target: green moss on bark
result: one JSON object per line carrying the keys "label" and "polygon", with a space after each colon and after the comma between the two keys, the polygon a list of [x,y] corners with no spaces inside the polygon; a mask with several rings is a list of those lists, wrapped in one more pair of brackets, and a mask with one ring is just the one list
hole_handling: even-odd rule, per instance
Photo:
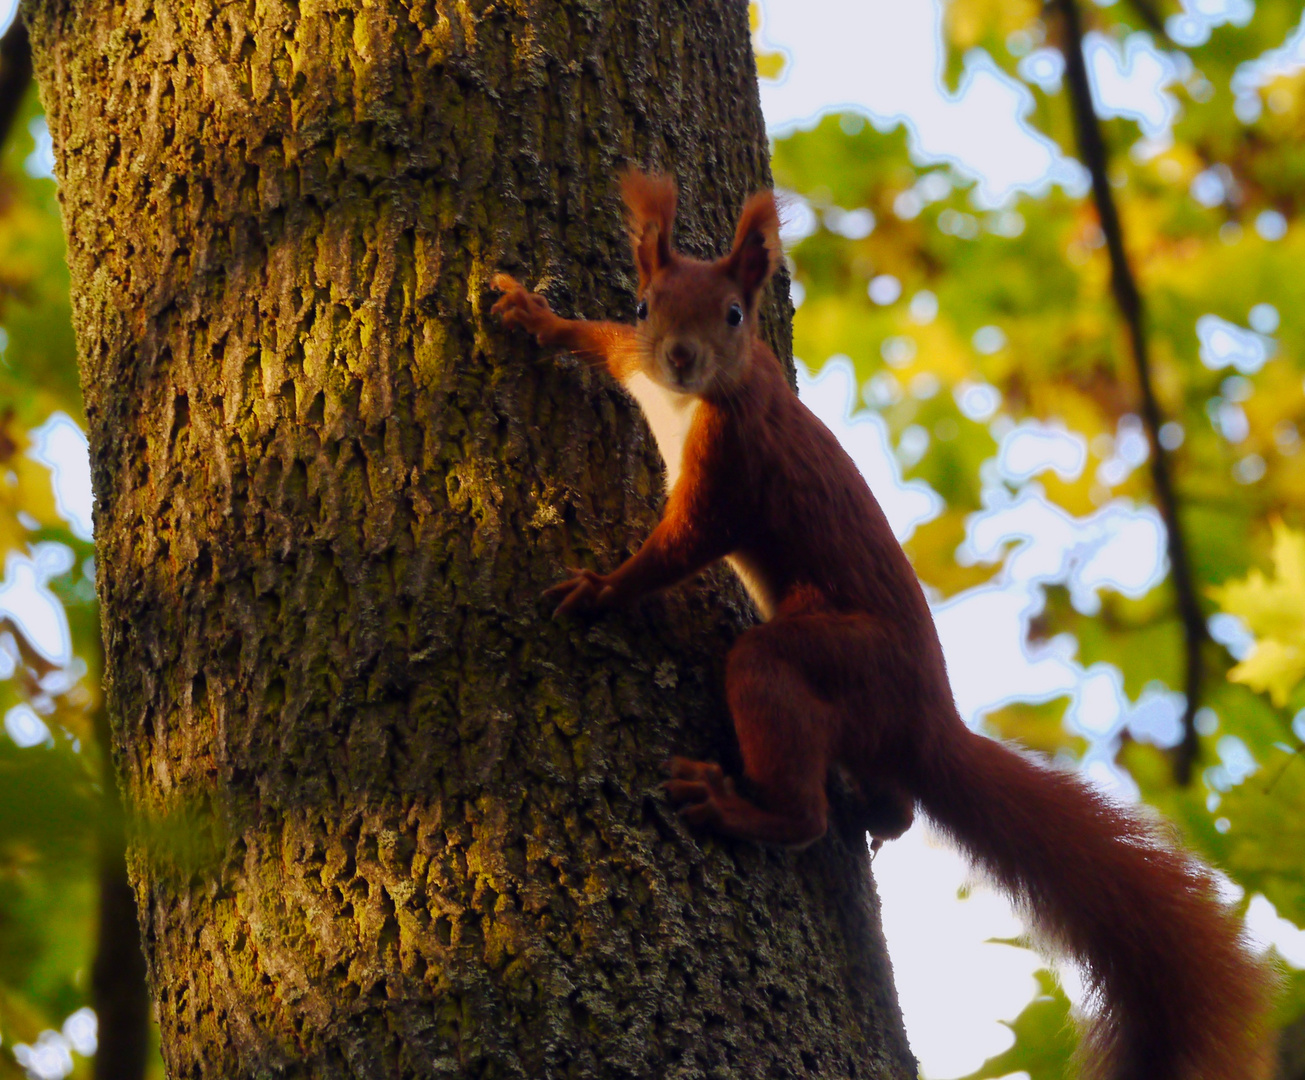
{"label": "green moss on bark", "polygon": [[[37,0],[29,8],[37,66],[58,157],[92,455],[110,701],[120,771],[131,801],[156,818],[193,821],[202,858],[142,847],[132,865],[167,1062],[172,1077],[379,1077],[908,1076],[912,1070],[892,993],[861,839],[836,835],[800,855],[691,836],[659,795],[659,762],[672,750],[729,759],[733,743],[720,693],[721,659],[750,612],[727,573],[600,622],[552,621],[538,594],[571,563],[611,566],[633,550],[655,519],[660,467],[634,406],[605,380],[547,360],[488,321],[487,276],[500,267],[541,285],[563,311],[621,315],[634,290],[614,176],[629,161],[665,165],[682,181],[681,243],[704,254],[724,246],[741,199],[768,176],[744,4],[271,0],[231,5],[189,0]],[[768,312],[782,347],[786,314]]]}

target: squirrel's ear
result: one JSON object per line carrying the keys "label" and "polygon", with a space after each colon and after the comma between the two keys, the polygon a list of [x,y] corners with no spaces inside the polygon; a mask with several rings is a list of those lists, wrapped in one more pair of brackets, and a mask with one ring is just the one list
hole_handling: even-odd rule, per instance
{"label": "squirrel's ear", "polygon": [[632,169],[624,173],[621,179],[622,194],[629,212],[628,221],[631,243],[640,281],[641,291],[645,288],[655,272],[670,262],[672,257],[671,236],[676,212],[677,190],[675,183],[670,177],[659,173],[651,174]]}
{"label": "squirrel's ear", "polygon": [[736,231],[733,248],[723,261],[726,272],[736,279],[748,303],[779,266],[782,256],[779,238],[779,215],[772,191],[762,191],[751,196],[742,209]]}

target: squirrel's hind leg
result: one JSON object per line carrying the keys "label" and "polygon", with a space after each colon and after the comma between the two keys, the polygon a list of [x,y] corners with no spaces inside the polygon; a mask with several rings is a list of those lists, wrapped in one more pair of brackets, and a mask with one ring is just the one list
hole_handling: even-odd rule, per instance
{"label": "squirrel's hind leg", "polygon": [[692,825],[710,828],[722,834],[763,843],[801,848],[820,838],[826,830],[826,806],[823,789],[795,812],[793,806],[780,811],[765,808],[737,793],[733,780],[717,764],[675,757],[666,764],[670,777],[663,785],[682,817]]}
{"label": "squirrel's hind leg", "polygon": [[805,614],[799,617],[783,616],[745,632],[733,646],[727,661],[726,692],[743,762],[746,796],[714,764],[672,759],[671,779],[664,785],[688,821],[730,836],[773,844],[801,847],[820,838],[827,829],[828,805],[826,780],[837,749],[842,723],[839,705],[825,689],[815,686],[803,658],[818,637],[829,631],[823,615]]}
{"label": "squirrel's hind leg", "polygon": [[854,818],[879,840],[899,837],[913,821],[914,799],[895,777],[868,767],[878,755],[873,687],[885,661],[884,634],[875,621],[866,616],[831,612],[810,604],[746,631],[735,643],[727,662],[726,690],[744,767],[743,794],[717,765],[674,758],[666,788],[688,821],[728,835],[765,843],[804,846],[826,832],[829,804],[826,786],[833,768],[842,774],[850,791]]}

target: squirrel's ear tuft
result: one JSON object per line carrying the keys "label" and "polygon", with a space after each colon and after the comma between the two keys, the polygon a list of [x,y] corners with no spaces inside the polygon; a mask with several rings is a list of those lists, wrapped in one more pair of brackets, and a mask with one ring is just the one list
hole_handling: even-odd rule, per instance
{"label": "squirrel's ear tuft", "polygon": [[621,178],[622,195],[629,211],[628,222],[631,242],[642,291],[655,273],[671,261],[672,251],[670,244],[677,203],[677,189],[674,180],[661,173],[646,173],[630,168]]}
{"label": "squirrel's ear tuft", "polygon": [[782,256],[779,238],[780,220],[773,191],[762,191],[751,196],[742,209],[736,231],[733,248],[724,261],[726,271],[734,277],[750,305],[759,290],[779,266]]}

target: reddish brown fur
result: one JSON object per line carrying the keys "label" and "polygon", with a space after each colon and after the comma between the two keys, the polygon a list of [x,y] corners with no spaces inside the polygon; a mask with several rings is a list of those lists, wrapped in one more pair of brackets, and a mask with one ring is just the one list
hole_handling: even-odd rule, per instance
{"label": "reddish brown fur", "polygon": [[[1273,983],[1264,966],[1247,952],[1237,917],[1218,898],[1210,871],[1163,841],[1141,816],[1104,798],[1073,775],[1043,766],[966,728],[955,710],[940,646],[925,597],[877,502],[837,440],[792,393],[772,352],[754,335],[757,292],[779,259],[773,200],[767,192],[748,201],[731,253],[709,264],[644,243],[650,229],[669,238],[675,196],[665,180],[630,174],[624,185],[633,220],[632,238],[649,313],[639,328],[561,319],[509,278],[495,279],[504,294],[494,308],[506,321],[608,366],[624,382],[637,372],[699,401],[683,452],[683,468],[658,525],[638,552],[609,575],[581,570],[553,590],[561,612],[623,604],[675,584],[727,555],[743,562],[774,604],[773,618],[741,635],[729,657],[725,684],[744,765],[744,794],[715,764],[674,759],[666,787],[688,821],[734,837],[791,845],[811,844],[827,829],[826,777],[839,769],[861,790],[876,838],[895,838],[909,825],[916,803],[1025,906],[1041,932],[1083,966],[1100,997],[1098,1015],[1080,1050],[1086,1076],[1112,1080],[1240,1080],[1268,1075],[1263,1026]],[[691,341],[698,350],[690,386],[663,363],[668,340]],[[741,336],[723,332],[721,319],[735,301],[747,310]]]}
{"label": "reddish brown fur", "polygon": [[640,277],[641,290],[645,287],[658,263],[668,263],[673,253],[670,245],[677,202],[677,189],[671,178],[658,174],[647,174],[634,170],[623,173],[621,181],[622,195],[630,214],[629,225],[631,243]]}
{"label": "reddish brown fur", "polygon": [[763,191],[750,196],[741,211],[731,253],[724,262],[724,271],[739,280],[745,292],[754,293],[774,273],[782,257],[778,236],[780,222],[773,192]]}

